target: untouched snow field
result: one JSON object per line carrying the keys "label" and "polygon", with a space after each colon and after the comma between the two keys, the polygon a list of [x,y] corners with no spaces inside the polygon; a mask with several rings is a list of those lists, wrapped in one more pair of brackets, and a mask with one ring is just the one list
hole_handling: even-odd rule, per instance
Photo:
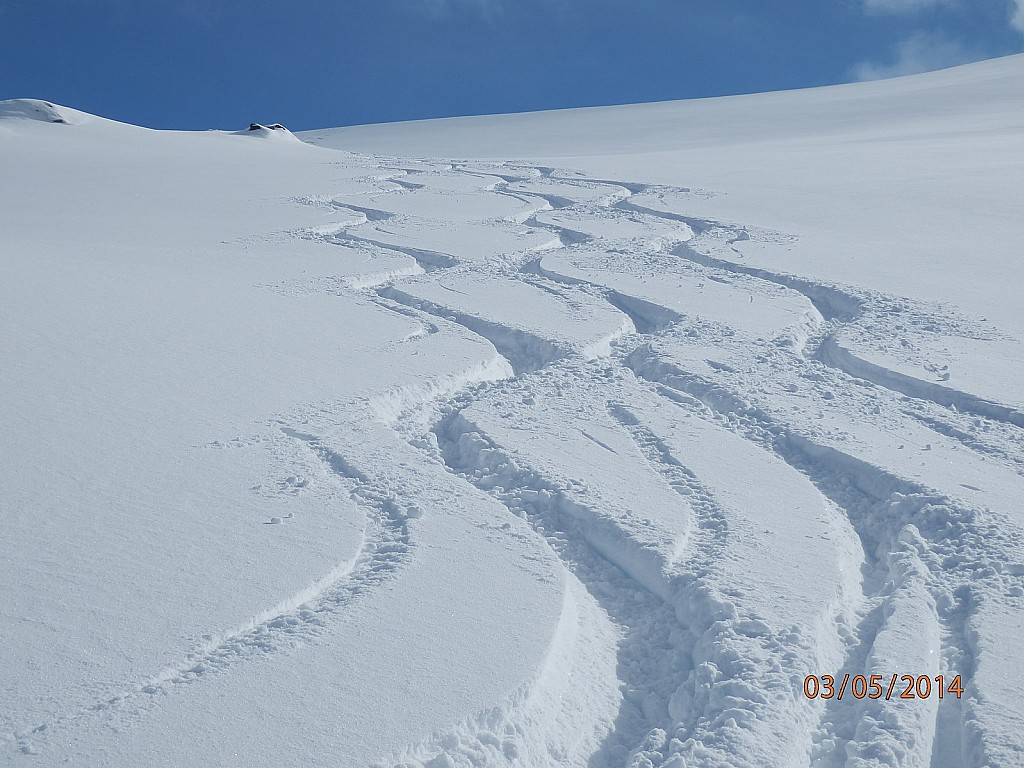
{"label": "untouched snow field", "polygon": [[[1019,301],[1024,280],[1024,55],[914,77],[841,87],[710,100],[288,133],[285,129],[192,133],[143,130],[33,99],[0,102],[0,764],[18,766],[555,766],[655,768],[968,768],[1024,766],[1024,312]],[[862,698],[807,698],[805,676],[896,675],[961,677],[964,695]]]}

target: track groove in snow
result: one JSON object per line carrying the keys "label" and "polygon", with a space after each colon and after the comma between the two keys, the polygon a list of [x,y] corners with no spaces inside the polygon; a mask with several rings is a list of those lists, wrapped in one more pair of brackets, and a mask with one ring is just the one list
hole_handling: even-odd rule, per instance
{"label": "track groove in snow", "polygon": [[[841,344],[838,339],[839,330],[834,329],[823,337],[812,354],[819,360],[852,376],[870,381],[880,386],[911,397],[928,400],[941,405],[1024,428],[1024,414],[1015,408],[940,384],[922,380],[870,362],[859,357]],[[827,321],[835,321],[840,329],[846,325],[854,324],[873,311],[872,300],[878,300],[869,294],[859,297],[844,289],[799,277],[739,264],[698,252],[693,245],[684,243],[673,250],[677,255],[700,264],[729,272],[751,276],[795,290],[808,298]]]}
{"label": "track groove in snow", "polygon": [[380,290],[381,296],[432,315],[443,318],[461,325],[471,332],[489,341],[510,364],[517,375],[538,370],[552,362],[571,355],[572,350],[527,331],[503,325],[490,320],[454,310],[408,294],[400,289],[391,287]]}
{"label": "track groove in snow", "polygon": [[[907,525],[922,508],[932,510],[937,497],[922,488],[901,483],[846,456],[823,463],[809,457],[820,449],[757,415],[738,398],[684,374],[668,383],[707,403],[710,393],[716,412],[736,429],[738,423],[743,437],[780,454],[792,466],[805,474],[845,513],[860,535],[874,573],[866,577],[861,624],[848,631],[849,652],[843,670],[867,671],[896,663],[882,653],[889,633],[898,630],[906,611],[927,610],[916,622],[932,620],[936,639],[941,638],[941,668],[937,660],[935,669],[970,676],[971,663],[963,637],[966,610],[963,593],[953,597],[949,587],[927,579],[927,567],[906,566],[904,561],[920,557],[907,542],[917,542],[915,527]],[[434,429],[443,456],[450,469],[483,488],[498,484],[494,492],[513,513],[534,515],[531,524],[544,534],[553,526],[560,530],[551,543],[565,547],[564,538],[586,540],[584,531],[567,523],[558,484],[518,468],[517,464],[471,425],[461,424],[460,406]],[[891,765],[915,765],[931,759],[935,723],[916,726],[905,732],[886,730],[882,725],[896,715],[892,706],[859,707],[845,702],[834,704],[823,713],[811,762],[821,768],[844,764],[840,755],[856,756],[880,740],[897,745]],[[595,758],[594,766],[610,758],[615,765],[632,753],[632,760],[646,756],[657,764],[680,747],[669,750],[667,741],[673,725],[663,718],[650,716],[668,699],[664,696],[649,699],[641,717],[630,716],[631,725],[618,724],[609,744],[617,742],[613,758],[607,748]],[[734,271],[781,285],[805,295],[832,324],[821,328],[833,334],[836,326],[854,321],[862,312],[861,300],[834,288],[789,276],[778,276],[762,270],[739,268]],[[426,305],[391,288],[383,295],[456,322],[492,341],[507,357],[520,359],[514,367],[520,379],[565,357],[555,354],[523,365],[524,342],[517,336],[509,343],[510,328],[496,328],[439,305]],[[649,430],[644,429],[622,404],[610,404],[610,410],[632,437],[641,451],[674,488],[692,490],[694,480]],[[642,336],[655,337],[677,325],[683,318],[671,309],[617,291],[598,288],[598,294],[629,317]],[[913,510],[895,529],[887,528],[885,534],[865,534],[864,509],[885,510],[903,505],[897,486],[914,500],[905,505]],[[879,483],[890,492],[877,497],[863,493],[852,501],[845,499],[844,472],[850,472],[872,487]],[[569,249],[591,240],[590,235],[534,219],[526,222],[551,229]],[[686,257],[713,269],[732,270],[732,263],[697,254],[686,244],[663,244],[677,254],[686,249]],[[945,702],[941,708],[922,711],[946,725],[964,722],[958,703]],[[522,279],[529,281],[540,275],[582,288],[577,282],[544,273],[536,260],[520,266]],[[722,233],[719,224],[683,217],[663,216],[683,222],[700,233]],[[482,481],[477,458],[467,458],[466,447],[458,442],[468,440],[496,466],[486,466]],[[961,746],[945,737],[935,741],[936,755]],[[722,522],[711,501],[704,521]],[[646,623],[635,619],[626,623],[628,637]],[[924,591],[914,599],[900,599],[906,591]],[[654,217],[662,214],[647,208],[635,212]],[[606,203],[622,209],[624,199],[612,199]],[[636,739],[647,729],[646,741],[637,748]],[[641,376],[633,355],[625,359]],[[599,557],[607,557],[607,550],[591,550]],[[839,474],[834,474],[833,464],[843,467]],[[654,380],[665,386],[666,382],[655,375]],[[524,346],[535,350],[535,340]],[[939,506],[945,507],[946,499],[938,499]],[[657,589],[663,600],[669,594]],[[872,662],[872,653],[883,657]],[[919,545],[927,553],[930,544]],[[927,655],[927,646],[918,646]]]}
{"label": "track groove in snow", "polygon": [[579,520],[580,512],[564,495],[558,484],[523,468],[457,412],[445,418],[433,429],[449,471],[498,498],[511,514],[524,518],[545,539],[571,572],[582,582],[624,633],[619,648],[619,673],[625,696],[618,720],[600,752],[589,763],[594,768],[624,764],[632,751],[659,752],[664,748],[670,721],[667,710],[668,697],[689,672],[684,650],[676,646],[683,630],[676,621],[674,610],[663,601],[663,597],[632,577],[618,562],[607,545],[598,544]]}
{"label": "track groove in snow", "polygon": [[[592,760],[593,765],[617,765],[628,759],[663,762],[669,753],[671,736],[676,730],[668,713],[671,704],[678,713],[692,695],[692,666],[687,665],[685,648],[708,629],[720,607],[697,582],[687,578],[674,588],[661,578],[646,574],[626,588],[627,600],[615,598],[606,610],[623,625],[626,635],[619,652],[628,672],[622,673],[627,696],[615,728],[601,752]],[[622,560],[611,529],[595,538],[574,517],[594,517],[560,493],[557,483],[518,467],[481,434],[462,423],[460,398],[452,399],[454,409],[433,430],[442,456],[451,470],[466,477],[478,487],[492,488],[508,509],[527,516],[537,531],[546,534],[556,550],[573,544],[568,566],[579,568],[584,555],[591,569],[621,569],[627,580],[634,567],[631,555]],[[528,380],[532,371],[540,371],[565,356],[556,356],[522,365],[523,343],[517,334],[509,344],[508,330],[438,305],[410,297],[396,288],[382,290],[382,296],[458,323],[490,340],[505,357],[520,361],[515,367],[518,380]],[[704,509],[704,530],[721,532],[724,526],[710,495],[668,454],[653,455],[658,439],[637,424],[628,424],[628,412],[619,410],[616,415],[653,466],[682,497],[697,488],[697,504]],[[622,604],[635,606],[638,588],[658,597],[664,616],[644,600],[644,613],[624,616]],[[485,474],[500,476],[498,487],[479,479],[481,467],[469,467],[483,455],[499,464],[487,467]],[[678,626],[675,611],[691,612],[695,626]],[[661,664],[648,670],[648,659],[662,656],[673,660],[668,668]],[[638,306],[616,293],[609,304]],[[645,303],[640,311],[647,317],[660,308]],[[662,310],[658,318],[673,317],[668,310]],[[582,579],[593,590],[594,578]],[[661,327],[648,319],[645,328]],[[653,652],[649,646],[653,643],[661,651]],[[445,410],[443,401],[435,407]]]}
{"label": "track groove in snow", "polygon": [[[1000,563],[1016,561],[1015,547],[999,551],[998,542],[1009,541],[999,522],[984,512],[971,508],[830,447],[819,445],[775,422],[737,396],[697,376],[658,362],[643,348],[628,361],[639,375],[694,398],[747,438],[772,449],[802,473],[843,510],[862,539],[868,561],[886,562],[912,547],[927,565],[922,579],[936,606],[936,633],[941,641],[939,669],[948,676],[962,673],[964,681],[970,681],[974,662],[964,634],[972,607],[972,597],[985,579],[994,581],[1000,593],[1010,584],[1020,589],[1024,584],[1018,575],[1001,573]],[[887,713],[900,707],[898,703],[888,708],[876,702],[877,712],[864,713],[858,723],[865,744],[859,747],[856,731],[844,746],[853,753],[880,740],[882,734],[872,729],[899,715]],[[931,741],[919,744],[917,751],[896,749],[890,766],[924,765],[930,758]],[[872,643],[871,632],[879,632],[876,617],[870,613],[855,633],[862,644]],[[902,581],[898,578],[866,592],[868,602],[900,590]],[[984,744],[963,744],[965,762],[952,764],[976,768],[980,763],[966,762],[966,754],[984,752]],[[950,701],[942,710],[943,722],[957,721],[956,704]],[[895,745],[908,744],[906,734],[886,732]],[[849,666],[856,669],[865,650],[855,648]],[[880,671],[891,669],[899,660],[884,658],[878,662]],[[970,734],[969,711],[959,719],[959,728]],[[823,722],[827,730],[844,715],[830,713]],[[915,634],[904,634],[902,653],[907,653]],[[827,756],[819,756],[822,766],[832,766]],[[876,670],[861,668],[860,673],[871,674]],[[835,708],[850,707],[845,701]]]}
{"label": "track groove in snow", "polygon": [[689,555],[696,553],[701,559],[707,561],[719,555],[726,545],[728,525],[726,515],[717,502],[713,493],[702,484],[695,474],[677,459],[666,444],[621,402],[610,402],[608,406],[609,413],[626,430],[637,447],[654,470],[664,478],[670,487],[682,496],[697,513],[697,528]]}
{"label": "track groove in snow", "polygon": [[386,251],[392,251],[406,255],[414,259],[424,271],[428,272],[453,266],[458,263],[457,259],[449,254],[428,250],[393,244],[388,242],[346,231],[333,233],[329,239],[340,242],[366,243]]}
{"label": "track groove in snow", "polygon": [[197,682],[245,661],[293,648],[312,641],[321,635],[330,618],[366,592],[378,587],[395,574],[410,557],[412,546],[404,514],[395,504],[390,493],[379,487],[316,437],[282,425],[281,433],[308,446],[332,472],[350,486],[350,496],[368,511],[360,549],[354,557],[339,564],[305,588],[251,618],[243,624],[212,637],[180,661],[165,668],[151,678],[95,703],[87,709],[35,727],[30,732],[12,734],[22,753],[33,754],[36,750],[35,743],[50,738],[69,726],[83,723],[89,718],[130,718],[150,709],[160,696],[172,695],[177,687]]}

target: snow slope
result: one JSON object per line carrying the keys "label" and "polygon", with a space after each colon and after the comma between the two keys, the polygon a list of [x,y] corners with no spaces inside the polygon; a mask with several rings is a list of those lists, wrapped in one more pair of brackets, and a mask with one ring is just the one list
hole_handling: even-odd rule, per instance
{"label": "snow slope", "polygon": [[[302,135],[313,147],[278,131],[191,134],[137,129],[40,101],[0,102],[0,238],[4,279],[0,284],[0,510],[5,556],[0,562],[0,761],[14,765],[83,765],[750,766],[981,768],[1024,765],[1024,668],[1018,651],[1024,593],[1024,411],[1019,204],[1024,192],[1024,56],[909,78],[807,91],[689,102],[337,129]],[[963,697],[807,699],[805,676],[961,675]]]}

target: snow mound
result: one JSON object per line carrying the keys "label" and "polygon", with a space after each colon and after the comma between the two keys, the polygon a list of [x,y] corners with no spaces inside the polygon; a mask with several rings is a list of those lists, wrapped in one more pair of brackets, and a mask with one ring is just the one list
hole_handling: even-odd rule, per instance
{"label": "snow mound", "polygon": [[246,130],[234,132],[237,135],[255,136],[260,138],[276,140],[299,141],[286,127],[278,123],[265,125],[253,122]]}
{"label": "snow mound", "polygon": [[37,99],[14,99],[0,101],[0,119],[16,118],[33,120],[44,122],[75,125],[85,121],[87,115],[79,111]]}

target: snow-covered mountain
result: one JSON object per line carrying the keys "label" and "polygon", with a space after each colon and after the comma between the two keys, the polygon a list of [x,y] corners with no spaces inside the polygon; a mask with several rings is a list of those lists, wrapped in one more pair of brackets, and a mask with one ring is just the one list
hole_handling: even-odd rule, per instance
{"label": "snow-covered mountain", "polygon": [[0,764],[34,766],[459,766],[971,768],[1024,765],[1024,506],[1024,312],[1021,308],[1024,168],[1024,55],[908,78],[830,88],[695,101],[334,129],[295,135],[273,124],[233,133],[149,131],[36,100],[0,101]]}

